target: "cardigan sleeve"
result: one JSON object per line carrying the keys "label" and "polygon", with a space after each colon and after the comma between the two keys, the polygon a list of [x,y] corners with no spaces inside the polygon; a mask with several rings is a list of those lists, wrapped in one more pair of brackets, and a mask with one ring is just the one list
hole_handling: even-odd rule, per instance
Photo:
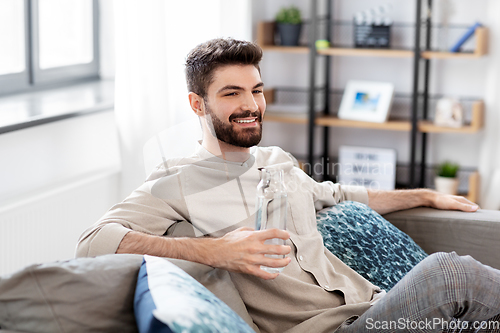
{"label": "cardigan sleeve", "polygon": [[368,193],[365,187],[360,186],[346,185],[329,181],[318,182],[313,179],[304,172],[298,168],[294,168],[293,172],[295,176],[293,180],[296,184],[293,185],[294,190],[301,191],[312,194],[316,210],[320,210],[326,207],[332,206],[344,201],[355,201],[368,205]]}
{"label": "cardigan sleeve", "polygon": [[168,228],[173,224],[179,221],[186,220],[185,211],[185,202],[182,200],[166,200],[160,196],[152,194],[150,189],[154,187],[154,181],[145,183],[119,204],[114,205],[102,218],[84,232],[79,239],[76,250],[76,257],[85,257],[116,253],[120,243],[125,235],[132,230],[142,232],[147,234],[160,236],[165,234]]}

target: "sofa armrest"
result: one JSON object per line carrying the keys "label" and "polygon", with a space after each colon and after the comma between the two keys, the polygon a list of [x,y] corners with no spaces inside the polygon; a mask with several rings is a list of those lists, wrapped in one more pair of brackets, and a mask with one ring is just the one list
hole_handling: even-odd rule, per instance
{"label": "sofa armrest", "polygon": [[500,211],[486,210],[479,210],[473,213],[469,213],[457,211],[447,211],[428,208],[416,208],[383,215],[385,218],[402,231],[409,235],[427,253],[455,251],[458,255],[470,255],[484,264],[500,269]]}

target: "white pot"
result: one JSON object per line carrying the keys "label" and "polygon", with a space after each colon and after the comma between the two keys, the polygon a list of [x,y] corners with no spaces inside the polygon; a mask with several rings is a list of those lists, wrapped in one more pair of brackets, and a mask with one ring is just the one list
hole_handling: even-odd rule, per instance
{"label": "white pot", "polygon": [[436,191],[443,193],[448,194],[456,195],[458,190],[459,181],[458,178],[442,177],[438,176],[436,177],[435,178],[435,185]]}

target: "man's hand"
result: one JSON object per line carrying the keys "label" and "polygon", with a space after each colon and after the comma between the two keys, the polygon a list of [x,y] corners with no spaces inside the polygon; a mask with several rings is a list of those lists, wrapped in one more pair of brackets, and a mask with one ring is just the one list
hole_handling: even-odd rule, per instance
{"label": "man's hand", "polygon": [[290,246],[284,245],[274,245],[264,244],[265,240],[276,238],[287,240],[290,236],[287,231],[276,229],[272,229],[257,231],[247,227],[242,227],[226,234],[222,237],[215,240],[215,244],[210,261],[211,266],[228,270],[234,272],[250,274],[265,279],[273,279],[277,277],[278,273],[273,274],[263,271],[260,267],[261,265],[271,267],[283,267],[289,264],[291,259],[287,257],[280,259],[269,258],[264,255],[285,255],[291,252]]}
{"label": "man's hand", "polygon": [[461,196],[457,196],[444,194],[428,189],[417,189],[415,190],[398,190],[392,191],[372,190],[368,190],[369,206],[380,214],[385,214],[390,212],[424,206],[447,210],[459,210],[467,212],[475,212],[479,207],[475,204]]}
{"label": "man's hand", "polygon": [[271,274],[260,269],[260,265],[271,267],[284,267],[290,263],[290,258],[277,259],[265,257],[265,255],[285,255],[291,252],[290,246],[264,244],[265,240],[276,238],[286,240],[291,237],[287,231],[276,229],[257,231],[247,227],[243,227],[228,233],[220,238],[214,238],[202,237],[198,238],[178,237],[169,237],[150,235],[141,232],[131,231],[125,235],[115,253],[126,253],[147,254],[156,256],[188,260],[239,273],[251,274],[264,279],[273,279],[277,277],[278,273]]}
{"label": "man's hand", "polygon": [[431,201],[430,206],[434,208],[446,210],[459,210],[467,212],[475,212],[479,207],[478,205],[461,196],[450,195],[444,194],[437,192],[433,192],[434,197]]}

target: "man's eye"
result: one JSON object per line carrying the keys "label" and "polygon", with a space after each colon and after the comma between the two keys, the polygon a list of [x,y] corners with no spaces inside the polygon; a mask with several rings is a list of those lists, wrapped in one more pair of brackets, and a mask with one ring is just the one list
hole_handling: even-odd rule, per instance
{"label": "man's eye", "polygon": [[255,94],[259,94],[263,92],[262,90],[254,90],[253,93]]}
{"label": "man's eye", "polygon": [[236,94],[236,92],[230,92],[232,93],[228,93],[223,96],[235,96]]}

